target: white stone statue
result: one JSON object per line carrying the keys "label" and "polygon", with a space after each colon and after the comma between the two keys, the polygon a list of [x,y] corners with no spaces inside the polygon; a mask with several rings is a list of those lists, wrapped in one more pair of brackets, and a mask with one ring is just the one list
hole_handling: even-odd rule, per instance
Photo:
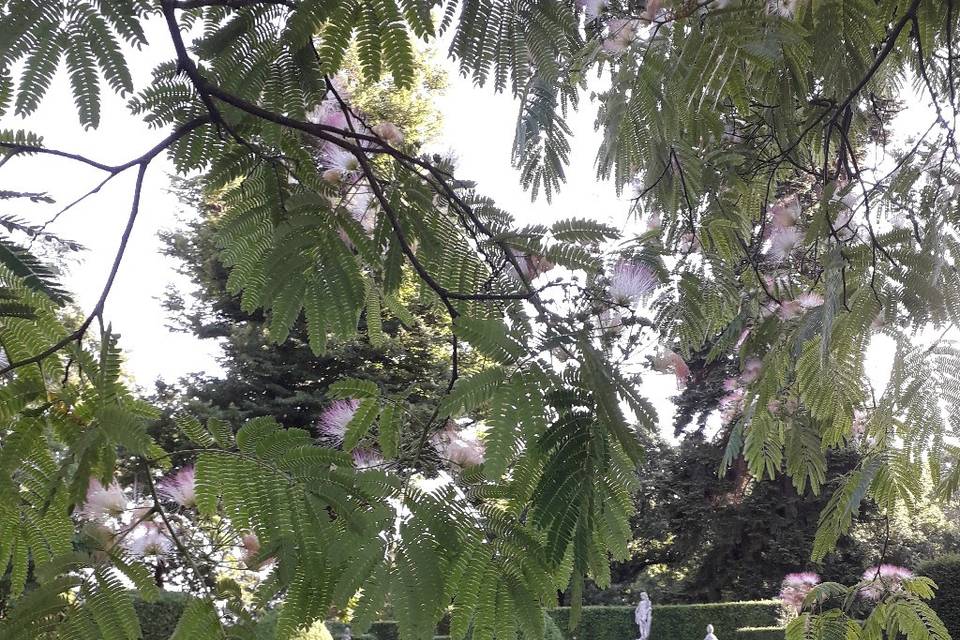
{"label": "white stone statue", "polygon": [[652,604],[646,592],[641,592],[640,596],[640,600],[635,610],[635,621],[639,628],[639,636],[637,640],[648,640],[650,635],[652,616]]}
{"label": "white stone statue", "polygon": [[703,640],[718,640],[717,636],[714,633],[714,628],[712,624],[708,624],[706,628],[707,634]]}

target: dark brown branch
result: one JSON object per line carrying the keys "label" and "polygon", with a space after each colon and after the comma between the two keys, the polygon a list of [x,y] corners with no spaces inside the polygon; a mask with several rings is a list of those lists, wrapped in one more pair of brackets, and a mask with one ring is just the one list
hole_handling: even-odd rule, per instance
{"label": "dark brown branch", "polygon": [[135,185],[132,206],[124,231],[107,280],[97,303],[91,312],[76,330],[45,350],[35,355],[19,361],[13,362],[0,370],[0,376],[20,367],[32,364],[38,364],[43,360],[73,342],[81,340],[94,320],[101,317],[108,297],[113,285],[126,250],[129,239],[139,213],[144,177],[150,160],[145,160],[140,163]]}

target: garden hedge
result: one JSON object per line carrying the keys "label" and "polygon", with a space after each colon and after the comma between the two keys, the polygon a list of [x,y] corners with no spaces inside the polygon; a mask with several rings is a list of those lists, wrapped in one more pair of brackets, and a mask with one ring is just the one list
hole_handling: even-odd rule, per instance
{"label": "garden hedge", "polygon": [[786,627],[746,627],[737,629],[735,638],[738,640],[784,640],[786,631]]}
{"label": "garden hedge", "polygon": [[[706,633],[706,624],[713,624],[718,640],[783,640],[783,629],[776,627],[780,614],[779,600],[688,605],[654,605],[650,640],[702,640]],[[587,606],[582,609],[581,624],[574,630],[569,629],[569,608],[558,608],[547,611],[550,619],[545,626],[545,640],[632,640],[637,637],[637,627],[634,622],[632,606]],[[960,638],[960,557],[954,555],[929,564],[929,573],[922,568],[920,572],[933,578],[942,587],[934,604],[942,606],[938,611],[954,638]],[[143,632],[143,640],[167,640],[175,628],[188,598],[182,593],[164,592],[157,601],[150,603],[137,599],[135,603]],[[373,622],[366,635],[354,634],[355,640],[400,640],[396,621]],[[330,630],[335,639],[342,635],[341,624],[331,623]],[[436,640],[449,640],[449,636],[438,635]]]}
{"label": "garden hedge", "polygon": [[931,578],[938,586],[936,596],[930,604],[944,623],[952,638],[960,640],[960,555],[953,554],[922,563],[917,569],[917,573]]}
{"label": "garden hedge", "polygon": [[[650,638],[654,640],[702,640],[706,634],[706,626],[711,623],[719,640],[736,640],[737,629],[748,627],[770,627],[778,624],[781,611],[781,601],[748,601],[740,602],[687,605],[654,605]],[[559,608],[549,611],[568,640],[631,640],[637,637],[638,630],[634,620],[634,608],[627,606],[583,606],[581,621],[577,628],[571,631],[569,627],[569,608]]]}

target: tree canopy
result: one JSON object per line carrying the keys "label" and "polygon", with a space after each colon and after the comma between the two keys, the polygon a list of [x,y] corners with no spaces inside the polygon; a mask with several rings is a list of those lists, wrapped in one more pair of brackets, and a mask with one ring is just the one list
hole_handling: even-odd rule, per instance
{"label": "tree canopy", "polygon": [[[128,221],[98,303],[75,324],[49,271],[4,240],[0,340],[8,363],[0,369],[0,558],[9,565],[10,605],[0,629],[4,637],[138,637],[128,583],[149,599],[158,591],[143,558],[174,554],[193,569],[191,521],[242,540],[248,569],[265,572],[252,603],[232,599],[206,582],[187,607],[174,638],[253,637],[257,611],[279,606],[276,637],[286,638],[337,606],[362,629],[390,602],[405,640],[432,637],[436,620],[449,610],[454,640],[543,636],[542,608],[569,587],[575,624],[585,579],[608,585],[611,559],[625,559],[645,433],[658,425],[639,383],[650,367],[696,386],[708,375],[723,379],[722,418],[730,430],[723,465],[743,464],[754,477],[786,475],[799,493],[825,489],[828,451],[862,440],[862,456],[831,492],[820,517],[811,557],[823,560],[846,532],[867,496],[885,513],[919,501],[925,464],[943,500],[960,486],[955,427],[960,362],[949,332],[959,318],[954,63],[958,20],[952,0],[686,0],[681,1],[429,0],[3,0],[0,4],[0,109],[28,118],[27,129],[0,132],[3,163],[34,153],[70,159],[101,171],[105,180],[136,172]],[[129,392],[120,375],[120,351],[103,311],[140,208],[144,176],[164,153],[182,174],[196,174],[219,207],[215,241],[243,313],[263,313],[273,342],[285,343],[301,322],[314,355],[361,332],[376,345],[389,321],[413,326],[407,290],[444,317],[450,366],[427,416],[411,409],[422,398],[366,379],[339,379],[317,430],[282,426],[268,415],[238,422],[180,414],[176,422],[193,446],[166,452],[147,432],[155,409]],[[461,72],[520,103],[513,158],[532,197],[560,194],[570,147],[566,114],[585,98],[599,103],[597,175],[635,193],[636,211],[651,227],[637,234],[581,218],[522,225],[477,190],[448,158],[421,155],[395,121],[374,121],[336,76],[353,50],[365,78],[408,88],[416,79],[415,42],[446,38]],[[811,590],[787,637],[948,638],[929,605],[931,581],[878,571],[854,585],[824,583]],[[104,91],[128,97],[129,114],[158,129],[156,142],[119,165],[104,164],[91,151],[57,148],[28,126],[60,65],[66,66],[81,126],[98,127]],[[932,107],[928,129],[900,143],[893,121],[905,84]],[[888,384],[875,390],[865,369],[866,350],[877,334],[897,347]],[[146,46],[175,52],[147,78],[133,78],[126,57]],[[119,462],[144,468],[138,495],[112,482]],[[144,25],[151,20],[165,25],[164,42],[148,42]],[[873,604],[863,620],[851,606],[859,592]],[[599,72],[605,88],[588,94],[587,77]]]}

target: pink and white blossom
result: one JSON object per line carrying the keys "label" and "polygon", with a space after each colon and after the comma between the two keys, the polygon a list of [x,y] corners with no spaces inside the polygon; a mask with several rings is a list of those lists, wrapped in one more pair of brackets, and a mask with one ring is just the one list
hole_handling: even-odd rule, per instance
{"label": "pink and white blossom", "polygon": [[360,170],[360,165],[356,156],[350,152],[337,146],[331,145],[326,150],[323,156],[323,160],[329,171],[340,172],[341,179],[342,177],[356,174]]}
{"label": "pink and white blossom", "polygon": [[196,504],[195,483],[195,468],[191,465],[182,469],[158,483],[158,493],[164,497],[177,503],[183,507],[192,507]]}
{"label": "pink and white blossom", "polygon": [[699,238],[691,232],[687,232],[681,237],[678,248],[681,253],[692,253],[700,250],[701,246]]}
{"label": "pink and white blossom", "polygon": [[803,308],[801,304],[798,300],[783,300],[778,306],[776,312],[780,319],[786,321],[796,318],[803,312]]}
{"label": "pink and white blossom", "polygon": [[137,557],[163,557],[169,554],[173,549],[173,542],[161,529],[159,524],[149,521],[143,523],[135,528],[130,536],[124,540],[124,546],[128,552]]}
{"label": "pink and white blossom", "polygon": [[402,132],[398,126],[391,122],[385,121],[372,127],[372,132],[385,142],[394,146],[401,144],[405,140]]}
{"label": "pink and white blossom", "polygon": [[248,532],[241,537],[242,559],[245,565],[250,569],[255,571],[259,571],[267,565],[275,561],[275,558],[271,557],[261,560],[257,560],[262,547],[258,536],[253,532]]}
{"label": "pink and white blossom", "polygon": [[352,458],[355,469],[364,470],[380,467],[384,462],[382,456],[377,452],[369,449],[357,448],[352,451]]}
{"label": "pink and white blossom", "polygon": [[652,366],[653,370],[663,373],[671,372],[676,376],[678,385],[681,386],[685,385],[687,380],[690,376],[690,370],[688,366],[681,356],[672,350],[664,350],[652,358]]}
{"label": "pink and white blossom", "polygon": [[332,99],[328,99],[321,103],[308,114],[308,119],[315,123],[344,130],[348,129],[350,123],[347,115],[336,100]]}
{"label": "pink and white blossom", "polygon": [[647,0],[645,9],[642,15],[643,18],[651,22],[655,21],[659,12],[661,4],[661,0]]}
{"label": "pink and white blossom", "polygon": [[90,478],[88,485],[85,501],[80,511],[83,517],[93,520],[98,520],[110,517],[120,517],[129,505],[122,489],[116,481],[112,481],[108,486],[103,486],[97,478]]}
{"label": "pink and white blossom", "polygon": [[803,234],[796,226],[776,229],[770,238],[770,254],[779,260],[783,260],[789,257],[793,252],[801,243],[803,239]]}
{"label": "pink and white blossom", "polygon": [[354,399],[335,400],[322,412],[319,419],[318,428],[319,433],[340,445],[343,441],[347,426],[354,416],[359,406],[359,401]]}
{"label": "pink and white blossom", "polygon": [[799,5],[799,0],[767,0],[767,10],[769,14],[779,16],[783,18],[793,18]]}
{"label": "pink and white blossom", "polygon": [[719,404],[721,411],[720,417],[723,424],[729,424],[743,411],[743,403],[745,395],[745,389],[741,388],[737,388],[726,395],[721,399]]}
{"label": "pink and white blossom", "polygon": [[862,580],[870,583],[860,588],[860,592],[863,597],[870,600],[880,600],[885,593],[895,592],[902,589],[902,582],[914,576],[913,572],[906,568],[890,564],[884,564],[867,569],[862,576]]}
{"label": "pink and white blossom", "polygon": [[740,377],[741,382],[744,384],[749,384],[753,382],[758,378],[762,368],[762,361],[757,358],[750,358],[745,361]]}
{"label": "pink and white blossom", "polygon": [[585,15],[590,19],[593,19],[599,16],[609,5],[609,0],[576,0],[576,6],[584,11]]}
{"label": "pink and white blossom", "polygon": [[372,233],[376,224],[376,212],[375,208],[371,206],[373,203],[373,195],[369,188],[357,188],[344,201],[347,210],[353,219],[357,221],[368,234]]}
{"label": "pink and white blossom", "polygon": [[638,27],[640,26],[639,21],[635,20],[618,18],[609,20],[607,24],[608,30],[608,35],[603,41],[601,46],[607,52],[613,54],[621,53],[630,47],[637,36]]}
{"label": "pink and white blossom", "polygon": [[615,265],[611,278],[609,289],[610,296],[617,302],[621,304],[629,304],[636,301],[641,300],[651,293],[658,286],[658,280],[654,271],[644,264],[631,261],[621,260]]}
{"label": "pink and white blossom", "polygon": [[820,583],[821,579],[818,574],[811,572],[790,573],[783,578],[780,594],[780,598],[784,605],[793,610],[794,613],[799,613],[805,599],[812,589]]}
{"label": "pink and white blossom", "polygon": [[807,291],[802,294],[796,299],[797,301],[803,309],[812,309],[823,305],[824,301],[823,296],[813,291]]}
{"label": "pink and white blossom", "polygon": [[441,457],[456,466],[462,468],[466,468],[482,464],[485,457],[485,446],[481,436],[484,428],[479,425],[473,425],[462,429],[452,422],[448,422],[446,427],[433,436],[433,443]]}
{"label": "pink and white blossom", "polygon": [[795,226],[801,212],[799,201],[795,194],[789,197],[779,201],[770,207],[769,213],[770,213],[772,225],[778,229],[783,229]]}

